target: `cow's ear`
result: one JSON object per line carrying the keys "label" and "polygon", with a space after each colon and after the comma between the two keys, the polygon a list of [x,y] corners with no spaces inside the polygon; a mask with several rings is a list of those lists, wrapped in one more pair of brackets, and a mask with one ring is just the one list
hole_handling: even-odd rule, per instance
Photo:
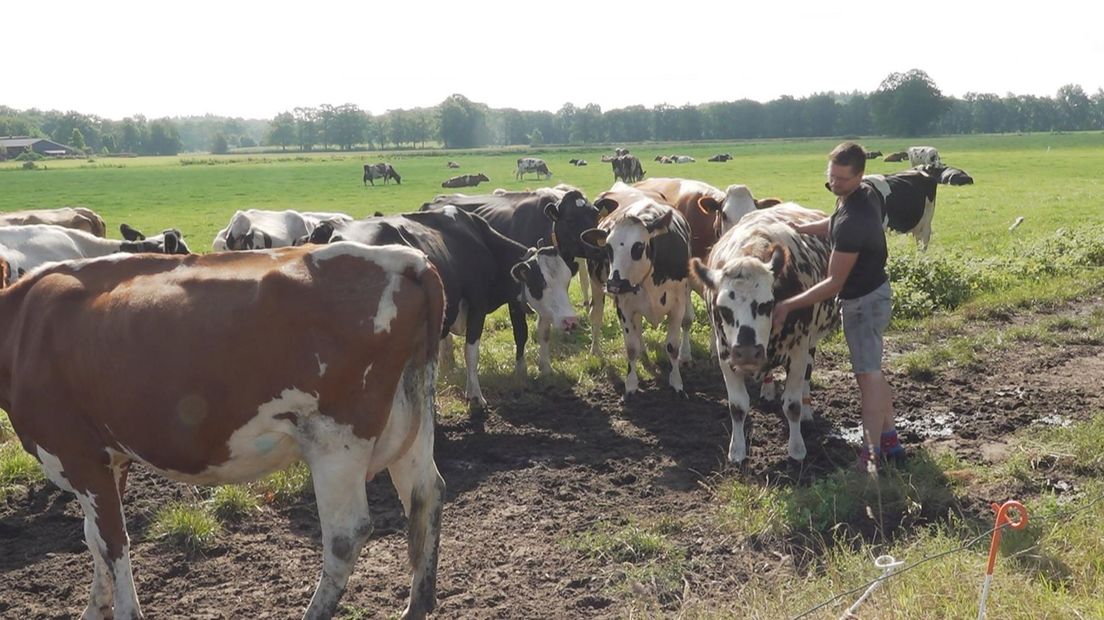
{"label": "cow's ear", "polygon": [[599,217],[605,217],[614,211],[618,206],[617,201],[608,197],[598,199],[594,202],[594,206],[599,210]]}
{"label": "cow's ear", "polygon": [[754,201],[757,209],[764,209],[776,206],[782,203],[782,200],[777,198],[765,198],[763,199],[758,199]]}
{"label": "cow's ear", "polygon": [[128,241],[139,241],[147,239],[142,233],[126,224],[125,222],[120,225],[120,232],[124,239]]}
{"label": "cow's ear", "polygon": [[601,249],[606,245],[609,232],[605,230],[597,228],[589,229],[580,234],[580,238],[582,242],[591,247],[597,249]]}
{"label": "cow's ear", "polygon": [[544,207],[544,213],[547,218],[553,222],[557,222],[559,220],[560,216],[559,204],[551,202],[547,202]]}
{"label": "cow's ear", "polygon": [[644,225],[649,232],[658,234],[666,232],[670,226],[674,213],[673,209],[666,209],[662,215],[649,221]]}
{"label": "cow's ear", "polygon": [[0,289],[7,288],[11,282],[11,270],[10,265],[7,260],[0,258]]}
{"label": "cow's ear", "polygon": [[713,197],[709,196],[702,196],[698,202],[698,207],[704,214],[712,214],[721,211],[723,205]]}
{"label": "cow's ear", "polygon": [[720,271],[711,269],[702,261],[699,258],[695,257],[690,260],[691,273],[703,286],[711,291],[716,291],[719,284],[720,277]]}
{"label": "cow's ear", "polygon": [[773,273],[776,278],[780,277],[785,267],[787,260],[787,252],[784,246],[780,244],[774,244],[772,247],[772,252],[770,266]]}
{"label": "cow's ear", "polygon": [[518,282],[524,282],[531,276],[531,268],[528,262],[519,262],[512,267],[510,271],[512,277]]}

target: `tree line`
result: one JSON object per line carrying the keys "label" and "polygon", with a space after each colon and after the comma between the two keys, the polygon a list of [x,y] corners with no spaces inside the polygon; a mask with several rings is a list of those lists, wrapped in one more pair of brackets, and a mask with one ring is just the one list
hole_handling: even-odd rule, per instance
{"label": "tree line", "polygon": [[259,146],[302,151],[372,149],[416,147],[434,143],[450,149],[502,145],[581,144],[879,135],[912,136],[928,133],[955,134],[1104,129],[1104,89],[1088,96],[1079,84],[1062,85],[1054,97],[970,92],[960,98],[944,96],[931,78],[919,69],[888,75],[874,92],[822,93],[800,98],[784,96],[766,103],[746,99],[690,105],[632,106],[604,111],[596,103],[579,107],[567,102],[557,112],[492,108],[455,93],[433,108],[400,109],[374,115],[353,104],[298,107],[278,114],[272,119],[246,119],[211,116],[151,119],[138,115],[117,121],[73,112],[16,110],[0,105],[0,136],[23,135],[46,137],[91,153],[122,153],[169,155],[185,151],[228,152],[234,148]]}

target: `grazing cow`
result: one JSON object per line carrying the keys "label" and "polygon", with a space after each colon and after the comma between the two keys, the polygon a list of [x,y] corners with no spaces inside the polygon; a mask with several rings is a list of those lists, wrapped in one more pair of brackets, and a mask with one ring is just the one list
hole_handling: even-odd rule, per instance
{"label": "grazing cow", "polygon": [[483,173],[473,174],[469,174],[461,175],[450,178],[442,183],[442,187],[447,188],[470,187],[478,186],[482,182],[489,182],[489,178]]}
{"label": "grazing cow", "polygon": [[552,175],[544,159],[525,157],[517,159],[517,169],[515,175],[518,180],[522,179],[524,174],[532,172],[536,174],[538,179],[543,178],[550,178]]}
{"label": "grazing cow", "polygon": [[788,203],[769,209],[748,214],[719,240],[705,263],[695,258],[691,262],[692,272],[706,290],[707,307],[711,318],[719,364],[725,381],[733,430],[728,453],[728,461],[741,464],[747,457],[748,443],[745,426],[750,426],[750,400],[745,383],[745,377],[762,378],[775,366],[786,366],[787,372],[782,404],[789,426],[788,454],[792,459],[801,460],[807,455],[799,423],[812,418],[809,384],[816,344],[834,328],[838,320],[838,305],[834,297],[790,315],[780,329],[772,330],[772,313],[775,301],[788,298],[812,287],[825,277],[830,250],[827,240],[816,236],[797,234],[789,224],[821,220],[825,214]]}
{"label": "grazing cow", "polygon": [[895,152],[885,156],[884,159],[885,162],[899,162],[908,159],[908,151],[901,151],[899,152]]}
{"label": "grazing cow", "polygon": [[395,180],[396,184],[401,184],[401,178],[391,164],[381,162],[374,164],[365,164],[363,179],[365,184],[372,184],[374,187],[374,179],[382,178],[386,185],[390,179]]}
{"label": "grazing cow", "polygon": [[731,155],[727,153],[720,153],[722,154],[717,154],[713,156],[708,159],[709,162],[726,162],[732,159]]}
{"label": "grazing cow", "polygon": [[692,317],[687,311],[689,284],[688,264],[690,248],[690,230],[685,218],[673,208],[638,194],[638,198],[618,208],[601,222],[598,227],[587,231],[582,236],[583,241],[607,253],[610,273],[604,291],[613,296],[624,338],[628,365],[624,393],[626,399],[638,391],[637,357],[646,354],[642,337],[642,320],[646,318],[654,326],[667,317],[666,350],[671,366],[668,382],[679,397],[687,398],[680,371],[681,362],[690,360],[689,328]]}
{"label": "grazing cow", "polygon": [[671,157],[672,163],[678,164],[689,163],[693,163],[696,161],[693,157],[684,155],[673,155]]}
{"label": "grazing cow", "polygon": [[913,147],[908,147],[907,152],[908,158],[911,166],[930,165],[942,165],[937,148],[928,146],[915,146]]}
{"label": "grazing cow", "polygon": [[352,217],[344,213],[328,212],[300,212],[292,210],[272,211],[250,209],[243,211],[236,211],[227,227],[217,233],[212,244],[213,251],[233,251],[293,246],[295,241],[313,231],[321,221],[332,220],[352,221]]}
{"label": "grazing cow", "polygon": [[448,161],[447,163],[447,167],[451,169],[456,169],[460,168],[460,164],[456,162],[452,161]]}
{"label": "grazing cow", "polygon": [[84,231],[53,225],[0,226],[0,288],[8,286],[29,272],[47,263],[105,256],[120,253],[126,254],[143,253],[188,254],[189,250],[179,230],[169,229],[158,235],[148,238],[126,224],[120,225],[124,240],[105,239]]}
{"label": "grazing cow", "polygon": [[[494,230],[525,247],[537,247],[550,240],[572,273],[579,271],[585,306],[589,297],[590,288],[585,281],[587,270],[578,270],[578,261],[585,258],[591,261],[601,259],[603,255],[581,242],[580,234],[597,226],[599,213],[578,189],[561,185],[554,188],[542,188],[534,191],[514,192],[486,195],[438,195],[433,201],[423,204],[420,210],[425,211],[451,205],[483,218]],[[539,363],[541,372],[546,373],[551,371],[549,349],[552,324],[543,317],[538,323],[537,330],[540,347]]]}
{"label": "grazing cow", "polygon": [[864,152],[866,159],[875,159],[882,156],[882,152],[875,150],[869,150]]}
{"label": "grazing cow", "polygon": [[[465,336],[466,394],[472,406],[486,406],[479,384],[477,370],[480,343],[486,315],[505,304],[508,308],[516,347],[515,372],[523,378],[526,374],[524,349],[528,334],[525,312],[527,304],[536,310],[539,321],[567,331],[577,326],[577,319],[567,294],[571,273],[554,248],[527,248],[494,231],[486,221],[453,206],[446,206],[439,209],[393,216],[371,218],[345,223],[324,223],[312,233],[310,242],[323,243],[344,239],[372,245],[400,244],[423,251],[439,272],[444,285],[447,303],[442,338],[451,333]],[[451,338],[445,349],[445,361],[451,361]]]}
{"label": "grazing cow", "polygon": [[[437,552],[444,484],[434,463],[434,389],[443,303],[442,283],[424,255],[404,247],[370,248],[348,242],[329,247],[287,248],[261,253],[225,253],[184,257],[143,256],[121,261],[99,259],[51,265],[0,293],[0,319],[12,335],[0,343],[0,400],[25,450],[36,457],[53,483],[76,495],[85,516],[84,533],[95,564],[90,600],[81,618],[142,618],[129,558],[129,541],[121,502],[131,464],[137,461],[166,476],[192,484],[246,483],[303,459],[310,465],[321,527],[323,572],[304,617],[331,618],[372,528],[364,482],[386,468],[409,518],[410,599],[403,618],[424,618],[435,606]],[[266,348],[263,363],[254,356],[259,342]]]}
{"label": "grazing cow", "polygon": [[85,207],[64,207],[53,209],[37,209],[0,213],[0,226],[16,226],[38,224],[55,225],[73,229],[81,230],[102,238],[106,238],[106,224],[100,215]]}
{"label": "grazing cow", "polygon": [[634,183],[643,179],[645,174],[640,161],[636,156],[627,153],[617,157],[611,162],[615,181],[620,180],[626,183]]}
{"label": "grazing cow", "polygon": [[954,186],[969,185],[974,183],[974,179],[967,173],[961,169],[948,167],[940,174],[940,183]]}
{"label": "grazing cow", "polygon": [[773,198],[755,199],[747,186],[740,184],[728,185],[725,191],[723,200],[719,202],[709,195],[703,195],[697,206],[704,212],[716,214],[714,226],[716,238],[718,238],[738,223],[743,216],[756,210],[772,207],[781,203],[781,199]]}
{"label": "grazing cow", "polygon": [[864,175],[864,182],[870,185],[881,198],[883,209],[883,224],[885,228],[898,232],[911,234],[924,251],[928,246],[932,230],[931,226],[936,202],[936,192],[944,167],[927,165],[887,175]]}
{"label": "grazing cow", "polygon": [[585,166],[589,165],[587,161],[582,159],[576,159],[574,158],[569,160],[569,163],[577,167]]}

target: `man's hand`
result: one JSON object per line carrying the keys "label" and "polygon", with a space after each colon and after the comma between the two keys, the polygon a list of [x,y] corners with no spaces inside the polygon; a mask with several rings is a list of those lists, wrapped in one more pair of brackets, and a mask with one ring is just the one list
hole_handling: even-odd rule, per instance
{"label": "man's hand", "polygon": [[772,313],[772,331],[777,330],[782,326],[791,310],[788,301],[777,302]]}

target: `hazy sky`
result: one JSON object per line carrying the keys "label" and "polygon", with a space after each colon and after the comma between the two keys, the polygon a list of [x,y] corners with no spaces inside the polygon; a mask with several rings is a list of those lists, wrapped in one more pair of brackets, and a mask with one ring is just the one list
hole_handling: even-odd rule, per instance
{"label": "hazy sky", "polygon": [[5,2],[0,16],[6,53],[0,74],[0,104],[16,108],[71,110],[116,119],[139,113],[151,118],[206,114],[266,119],[297,106],[352,103],[376,115],[389,109],[433,106],[454,92],[497,108],[558,110],[565,102],[598,104],[605,110],[631,105],[682,104],[748,98],[766,102],[781,95],[800,97],[823,91],[873,91],[888,74],[918,68],[927,72],[945,95],[962,96],[971,91],[1053,96],[1062,84],[1078,83],[1091,95],[1104,85],[1104,3],[1094,0],[1034,2],[949,1],[811,2],[715,0],[673,0],[657,3],[634,0],[516,0],[508,2],[421,2],[417,0],[287,2],[118,0],[33,2]]}

